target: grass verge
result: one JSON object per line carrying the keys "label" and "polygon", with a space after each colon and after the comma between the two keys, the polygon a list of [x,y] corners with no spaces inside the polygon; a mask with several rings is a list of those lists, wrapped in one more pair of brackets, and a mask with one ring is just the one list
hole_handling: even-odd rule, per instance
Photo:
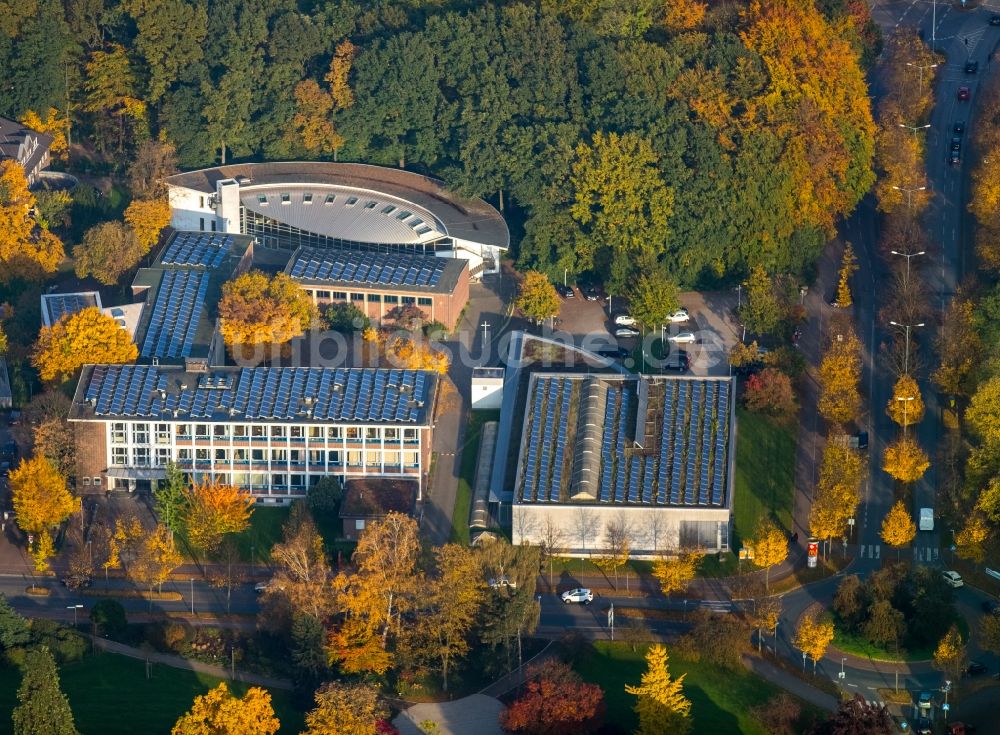
{"label": "grass verge", "polygon": [[464,442],[461,448],[461,462],[452,521],[451,542],[469,545],[469,520],[483,423],[499,420],[499,411],[471,411],[464,437]]}
{"label": "grass verge", "polygon": [[[68,698],[73,711],[77,728],[84,735],[130,735],[134,733],[163,734],[169,733],[176,720],[190,708],[195,697],[215,687],[221,680],[212,676],[155,664],[151,668],[150,678],[146,679],[145,662],[109,653],[101,653],[61,667],[59,672],[62,688]],[[293,735],[303,729],[303,714],[293,705],[290,692],[271,691],[272,704],[281,723],[280,735]],[[21,680],[20,672],[16,667],[0,666],[0,711],[10,713],[17,704],[16,692]],[[242,695],[248,687],[241,683],[226,682],[232,692]]]}
{"label": "grass verge", "polygon": [[[787,533],[791,533],[794,490],[794,475],[796,442],[794,425],[781,422],[767,416],[738,409],[737,414],[738,426],[735,473],[734,523],[736,539],[746,539],[753,535],[757,525],[762,518],[771,516]],[[737,547],[734,539],[733,548]]]}
{"label": "grass verge", "polygon": [[[672,656],[669,666],[672,677],[684,675],[684,693],[691,701],[692,732],[701,733],[726,733],[730,735],[767,735],[767,731],[753,714],[753,709],[763,705],[781,693],[780,688],[745,670],[730,670],[705,662],[690,662]],[[646,648],[640,645],[634,652],[628,644],[599,641],[594,644],[593,654],[581,656],[573,665],[585,680],[600,685],[604,691],[607,708],[606,720],[627,732],[633,731],[639,724],[634,710],[635,697],[626,693],[625,684],[638,684],[646,667],[644,657]],[[816,712],[803,703],[805,717],[811,720]]]}

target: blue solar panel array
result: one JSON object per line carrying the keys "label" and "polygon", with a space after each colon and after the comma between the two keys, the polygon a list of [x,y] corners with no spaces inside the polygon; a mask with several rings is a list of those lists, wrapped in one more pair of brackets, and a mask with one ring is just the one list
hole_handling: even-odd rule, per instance
{"label": "blue solar panel array", "polygon": [[599,502],[607,502],[611,500],[613,462],[615,455],[614,449],[615,433],[615,418],[619,403],[621,391],[614,387],[609,387],[607,391],[602,439],[602,468],[599,493]]}
{"label": "blue solar panel array", "polygon": [[316,248],[303,248],[297,253],[289,274],[294,278],[312,280],[405,287],[433,287],[438,284],[447,262],[438,257],[399,253],[392,254]]}
{"label": "blue solar panel array", "polygon": [[550,483],[548,499],[551,503],[559,500],[562,483],[562,477],[568,429],[568,415],[573,389],[573,381],[563,380],[560,399],[560,410],[559,429],[556,444],[556,449],[553,464],[552,478]]}
{"label": "blue solar panel array", "polygon": [[209,273],[200,271],[180,270],[164,269],[141,350],[142,357],[177,358],[189,356],[193,345],[209,282]]}
{"label": "blue solar panel array", "polygon": [[63,316],[76,313],[88,307],[96,306],[96,301],[92,295],[85,296],[80,294],[49,294],[44,297],[51,321],[53,325],[60,320]]}
{"label": "blue solar panel array", "polygon": [[178,412],[177,417],[231,422],[264,420],[381,423],[417,423],[424,421],[429,405],[432,376],[427,372],[405,370],[297,368],[243,368],[233,379],[211,386],[204,380],[180,390],[178,380],[186,379],[182,373],[152,366],[95,366],[85,394],[86,400],[92,403],[96,415],[144,418],[164,418]]}
{"label": "blue solar panel array", "polygon": [[232,247],[234,240],[232,236],[223,234],[191,232],[178,232],[168,245],[161,259],[162,264],[169,265],[202,266],[208,268],[215,268],[219,267]]}

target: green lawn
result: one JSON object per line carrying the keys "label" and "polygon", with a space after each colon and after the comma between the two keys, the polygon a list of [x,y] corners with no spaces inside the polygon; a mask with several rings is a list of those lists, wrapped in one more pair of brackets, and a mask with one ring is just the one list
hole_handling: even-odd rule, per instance
{"label": "green lawn", "polygon": [[499,411],[471,411],[464,437],[464,442],[461,448],[461,464],[452,522],[451,542],[468,545],[469,541],[469,522],[476,468],[479,451],[482,425],[487,422],[499,420]]}
{"label": "green lawn", "polygon": [[[84,735],[131,735],[136,732],[151,735],[167,735],[177,719],[189,709],[195,696],[203,694],[221,681],[213,677],[160,665],[153,665],[151,679],[145,679],[145,662],[113,654],[103,653],[63,667],[60,671],[62,689],[67,695],[74,713],[77,729]],[[13,667],[0,667],[0,714],[0,733],[10,733],[13,729],[9,713],[16,707],[16,691],[20,683],[20,671]],[[284,735],[299,733],[303,726],[303,713],[293,708],[290,692],[276,691],[272,693],[272,703],[282,726],[280,733]],[[229,685],[230,690],[242,694],[247,686],[238,683]]]}
{"label": "green lawn", "polygon": [[[693,733],[725,733],[729,735],[769,735],[749,711],[753,708],[761,706],[781,692],[779,688],[745,670],[733,671],[711,664],[686,662],[672,657],[669,665],[672,676],[686,675],[683,690],[692,703]],[[599,641],[594,644],[595,654],[577,662],[573,667],[588,681],[600,685],[604,691],[607,708],[606,720],[630,733],[638,724],[634,711],[635,697],[624,692],[625,684],[638,684],[646,667],[644,658],[645,648],[640,646],[634,653],[627,644]]]}
{"label": "green lawn", "polygon": [[782,423],[763,415],[737,410],[738,425],[734,509],[735,538],[731,548],[738,549],[738,541],[752,536],[761,518],[770,515],[786,532],[791,533],[796,441],[794,424]]}
{"label": "green lawn", "polygon": [[255,506],[250,522],[250,526],[244,531],[234,536],[241,558],[246,561],[259,561],[269,559],[272,546],[281,541],[283,536],[283,525],[287,521],[290,511],[290,507],[269,507]]}

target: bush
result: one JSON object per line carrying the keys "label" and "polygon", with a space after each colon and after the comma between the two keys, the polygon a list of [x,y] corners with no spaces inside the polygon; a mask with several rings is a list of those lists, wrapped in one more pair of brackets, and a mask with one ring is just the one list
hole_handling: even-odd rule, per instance
{"label": "bush", "polygon": [[450,331],[442,322],[435,320],[424,325],[423,332],[426,337],[430,339],[439,339],[448,335]]}
{"label": "bush", "polygon": [[795,402],[790,379],[787,375],[775,368],[768,368],[757,374],[751,376],[746,380],[744,400],[747,409],[754,412],[778,416],[791,414],[795,409]]}
{"label": "bush", "polygon": [[323,478],[309,490],[307,501],[309,509],[314,515],[325,515],[336,514],[343,498],[344,489],[340,480],[332,475]]}
{"label": "bush", "polygon": [[357,307],[351,303],[336,303],[330,305],[324,313],[324,319],[331,330],[347,333],[364,330],[370,327],[370,319]]}
{"label": "bush", "polygon": [[70,627],[61,624],[55,621],[44,619],[35,619],[30,622],[32,642],[35,646],[46,646],[51,652],[58,663],[63,664],[82,659],[87,647],[87,641],[80,633]]}
{"label": "bush", "polygon": [[119,601],[111,599],[102,599],[93,606],[90,614],[90,618],[97,628],[100,635],[116,640],[125,635],[127,628],[127,621],[126,612]]}
{"label": "bush", "polygon": [[187,644],[191,638],[192,630],[190,626],[183,622],[166,621],[147,626],[145,640],[156,649],[165,652],[180,653],[186,649]]}

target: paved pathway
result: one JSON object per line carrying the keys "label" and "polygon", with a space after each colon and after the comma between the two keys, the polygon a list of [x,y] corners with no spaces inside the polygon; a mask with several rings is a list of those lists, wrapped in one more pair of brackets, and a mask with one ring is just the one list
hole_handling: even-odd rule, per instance
{"label": "paved pathway", "polygon": [[837,702],[836,698],[812,686],[793,675],[760,658],[751,656],[744,656],[742,660],[744,665],[748,670],[790,692],[805,701],[827,711],[832,712],[837,709]]}
{"label": "paved pathway", "polygon": [[237,670],[234,678],[231,671],[226,668],[184,658],[179,656],[144,650],[99,637],[88,635],[96,646],[108,652],[164,665],[174,668],[198,672],[229,680],[233,680],[272,689],[292,690],[293,686],[290,681]]}
{"label": "paved pathway", "polygon": [[475,694],[453,702],[417,704],[410,707],[395,718],[393,723],[402,735],[422,735],[418,724],[430,719],[437,724],[439,735],[503,735],[497,719],[504,707],[497,699],[481,694]]}

